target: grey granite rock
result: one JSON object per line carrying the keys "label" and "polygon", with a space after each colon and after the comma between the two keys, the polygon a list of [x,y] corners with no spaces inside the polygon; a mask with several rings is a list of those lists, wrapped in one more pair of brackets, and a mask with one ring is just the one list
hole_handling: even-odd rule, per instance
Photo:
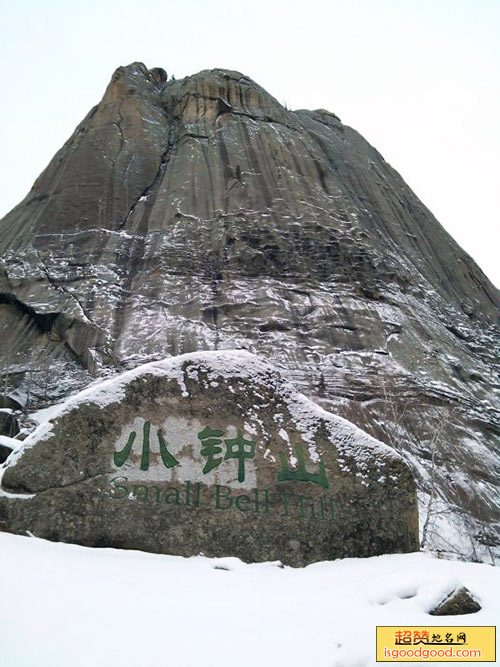
{"label": "grey granite rock", "polygon": [[237,556],[246,561],[278,560],[295,567],[326,559],[418,550],[417,492],[409,467],[395,451],[367,435],[352,424],[321,409],[287,383],[272,366],[245,352],[209,352],[189,354],[140,367],[75,396],[26,440],[21,450],[12,456],[4,472],[0,497],[0,527],[5,530],[91,546],[114,546],[181,555]]}
{"label": "grey granite rock", "polygon": [[245,348],[272,361],[308,396],[400,450],[412,467],[419,487],[425,543],[439,550],[489,558],[490,547],[475,540],[478,535],[500,536],[498,503],[500,419],[498,333],[499,293],[375,149],[328,111],[288,111],[246,75],[226,70],[205,71],[178,81],[167,80],[165,72],[136,63],[116,70],[101,102],[92,109],[34,184],[28,196],[0,222],[0,383],[12,405],[29,410],[57,401],[99,377],[158,358],[198,350]]}

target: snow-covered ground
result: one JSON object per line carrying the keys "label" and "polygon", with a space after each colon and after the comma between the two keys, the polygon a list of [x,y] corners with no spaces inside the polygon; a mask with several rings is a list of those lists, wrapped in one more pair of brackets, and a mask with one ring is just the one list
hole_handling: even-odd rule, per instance
{"label": "snow-covered ground", "polygon": [[[500,569],[482,564],[438,560],[426,554],[393,555],[318,563],[300,570],[271,563],[247,565],[236,559],[184,558],[110,549],[93,549],[0,533],[0,667],[360,667],[375,665],[375,634],[377,625],[494,625],[500,618]],[[459,581],[479,599],[484,609],[474,615],[435,618],[425,612]]]}

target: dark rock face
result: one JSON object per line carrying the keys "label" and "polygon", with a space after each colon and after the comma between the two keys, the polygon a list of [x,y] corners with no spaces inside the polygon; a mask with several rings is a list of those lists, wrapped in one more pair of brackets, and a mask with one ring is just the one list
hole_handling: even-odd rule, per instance
{"label": "dark rock face", "polygon": [[481,610],[481,606],[473,597],[468,589],[462,586],[461,588],[455,589],[448,594],[434,609],[429,612],[432,615],[436,615],[440,616],[447,615],[459,615],[475,613]]}
{"label": "dark rock face", "polygon": [[9,437],[13,437],[19,433],[19,428],[18,421],[14,415],[11,410],[5,409],[0,409],[0,434]]}
{"label": "dark rock face", "polygon": [[2,443],[0,443],[0,463],[4,463],[8,457],[9,457],[12,452],[12,450],[8,447]]}
{"label": "dark rock face", "polygon": [[415,484],[407,463],[395,452],[346,421],[324,411],[290,387],[270,365],[245,352],[212,352],[183,355],[170,360],[146,365],[104,383],[70,400],[50,422],[42,425],[26,441],[4,471],[1,487],[12,495],[0,498],[0,526],[6,530],[92,546],[114,546],[183,555],[237,556],[247,561],[279,560],[298,567],[315,561],[350,556],[365,556],[418,550],[418,517]]}
{"label": "dark rock face", "polygon": [[167,81],[165,72],[136,63],[116,71],[101,102],[87,116],[37,180],[27,198],[0,222],[0,356],[5,398],[29,408],[51,403],[86,385],[95,377],[159,358],[197,350],[246,348],[276,363],[303,392],[399,450],[413,467],[419,485],[424,542],[441,550],[488,557],[500,534],[498,505],[500,410],[498,371],[499,294],[468,255],[462,251],[396,173],[363,138],[328,111],[288,111],[249,78],[232,71],[209,70],[179,81]]}

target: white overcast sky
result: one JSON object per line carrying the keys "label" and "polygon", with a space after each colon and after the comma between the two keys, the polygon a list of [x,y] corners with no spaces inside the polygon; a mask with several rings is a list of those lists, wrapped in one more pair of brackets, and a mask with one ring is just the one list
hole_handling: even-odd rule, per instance
{"label": "white overcast sky", "polygon": [[151,68],[159,65],[178,78],[209,68],[220,67],[242,71],[291,108],[325,108],[339,115],[343,122],[355,128],[382,153],[464,249],[471,254],[494,283],[500,287],[500,184],[499,173],[500,137],[500,0],[255,0],[251,2],[232,0],[0,0],[0,52],[2,64],[0,126],[0,216],[6,213],[27,193],[38,174],[88,111],[100,99],[115,68],[139,59]]}

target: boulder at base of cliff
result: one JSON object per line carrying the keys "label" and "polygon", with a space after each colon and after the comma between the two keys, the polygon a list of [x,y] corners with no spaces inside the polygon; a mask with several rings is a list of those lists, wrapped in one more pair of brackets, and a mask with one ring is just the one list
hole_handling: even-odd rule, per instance
{"label": "boulder at base of cliff", "polygon": [[289,565],[301,565],[320,560],[418,550],[418,515],[414,481],[408,466],[396,452],[343,419],[325,411],[295,390],[271,365],[244,351],[191,353],[144,365],[83,391],[52,412],[50,420],[40,425],[5,465],[0,498],[0,529],[17,533],[30,533],[43,538],[92,546],[129,548],[178,555],[236,556],[246,561],[280,560]]}

